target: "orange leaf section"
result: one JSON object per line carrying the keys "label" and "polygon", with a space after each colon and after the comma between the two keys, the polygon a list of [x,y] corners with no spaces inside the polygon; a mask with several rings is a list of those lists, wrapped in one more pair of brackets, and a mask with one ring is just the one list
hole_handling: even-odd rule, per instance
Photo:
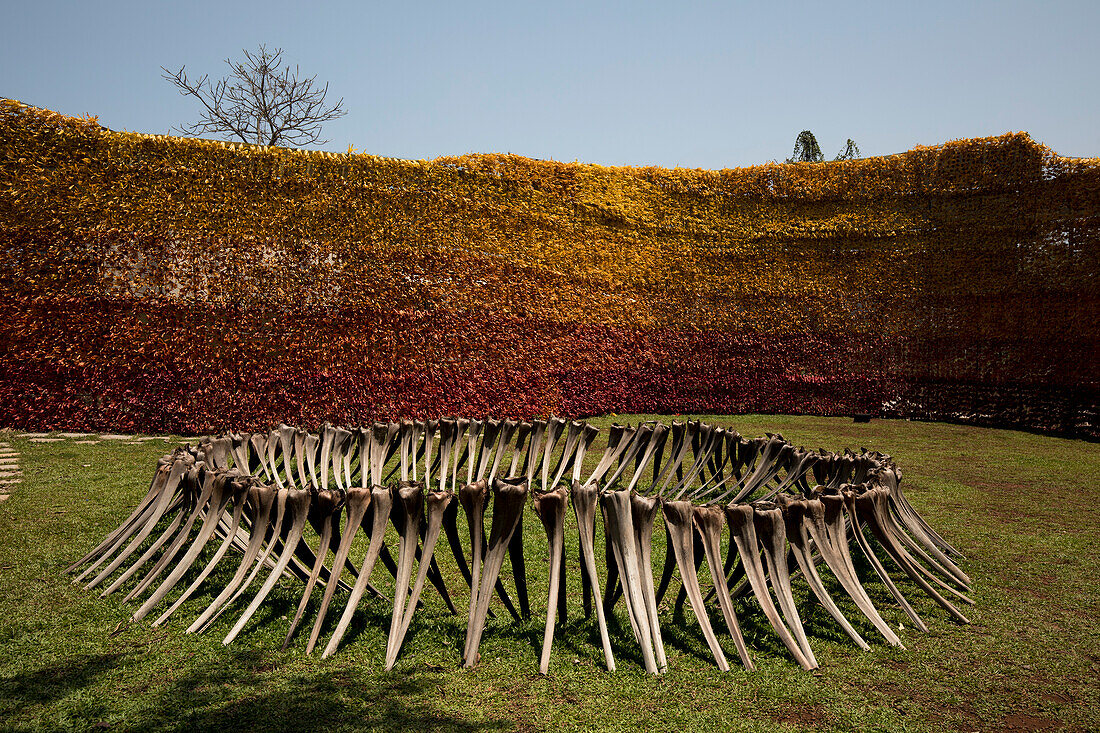
{"label": "orange leaf section", "polygon": [[442,412],[581,415],[615,410],[836,412],[869,411],[1005,423],[1072,433],[1096,434],[1100,303],[1100,160],[1061,158],[1023,133],[947,143],[892,156],[821,164],[766,165],[727,170],[612,168],[487,154],[417,161],[269,148],[107,131],[90,118],[70,118],[5,99],[0,107],[0,422],[22,426],[192,430]]}

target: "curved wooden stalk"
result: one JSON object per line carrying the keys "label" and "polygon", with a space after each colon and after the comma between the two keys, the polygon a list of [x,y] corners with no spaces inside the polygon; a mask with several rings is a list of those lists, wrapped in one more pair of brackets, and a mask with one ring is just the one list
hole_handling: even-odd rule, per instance
{"label": "curved wooden stalk", "polygon": [[[177,510],[168,525],[158,537],[145,551],[140,557],[109,586],[100,593],[100,598],[105,597],[116,591],[125,581],[129,579],[160,551],[171,540],[177,539],[186,514],[186,509],[178,502],[171,507]],[[86,586],[87,590],[94,587],[94,582]]]}
{"label": "curved wooden stalk", "polygon": [[891,511],[888,503],[883,512],[881,524],[889,529],[894,541],[903,548],[914,564],[915,568],[931,582],[968,604],[973,606],[974,600],[963,592],[971,592],[972,588],[953,575],[949,567],[944,565],[904,528],[895,512]]}
{"label": "curved wooden stalk", "polygon": [[464,661],[469,657],[469,646],[471,641],[477,610],[484,551],[484,518],[488,496],[488,483],[482,479],[465,485],[459,490],[459,500],[466,515],[472,549],[472,555],[469,611],[463,656]]}
{"label": "curved wooden stalk", "polygon": [[676,564],[680,571],[681,578],[694,614],[718,666],[723,671],[730,671],[728,663],[708,617],[699,584],[694,556],[693,519],[693,508],[689,501],[666,501],[663,505],[663,514],[667,532],[667,540],[675,559]]}
{"label": "curved wooden stalk", "polygon": [[211,494],[205,516],[197,536],[188,549],[184,556],[155,591],[132,616],[132,621],[137,621],[143,618],[162,601],[198,558],[205,546],[214,535],[220,520],[233,495],[233,490],[229,484],[230,475],[223,473],[216,476],[210,471],[204,479],[211,482]]}
{"label": "curved wooden stalk", "polygon": [[[455,478],[458,466],[452,469],[452,462],[457,463],[457,452],[462,442],[458,439],[461,435],[460,427],[457,420],[444,418],[439,421],[440,436],[438,476],[438,491],[457,490],[457,482]],[[471,570],[459,535],[457,518],[460,501],[449,501],[444,511],[442,521],[443,531],[446,538],[452,555],[467,586],[472,585]]]}
{"label": "curved wooden stalk", "polygon": [[[358,578],[335,630],[324,650],[322,658],[330,657],[336,650],[352,620],[355,611],[367,587],[371,573],[384,545],[384,535],[389,522],[393,500],[392,492],[382,486],[374,485],[371,490],[372,527],[369,547]],[[324,620],[319,618],[314,631],[319,634],[320,625]],[[357,488],[351,491],[362,491]],[[315,637],[311,640],[315,643]]]}
{"label": "curved wooden stalk", "polygon": [[638,561],[638,568],[644,608],[648,617],[655,655],[655,659],[659,672],[664,673],[667,669],[667,659],[660,631],[652,567],[652,536],[655,518],[660,505],[658,498],[643,496],[630,492],[632,526]]}
{"label": "curved wooden stalk", "polygon": [[338,527],[345,493],[328,491],[317,493],[309,507],[311,524],[320,525],[319,542],[313,567],[300,599],[295,615],[280,650],[287,649],[305,612],[314,588],[319,578],[332,541],[334,527]]}
{"label": "curved wooden stalk", "polygon": [[[864,534],[857,507],[855,506],[854,495],[851,491],[842,491],[841,495],[828,495],[821,498],[827,508],[826,515],[830,514],[830,505],[837,505],[847,512],[847,516],[852,528],[852,534],[863,555],[871,565],[877,575],[918,630],[928,633],[928,627],[898,588],[883,566]],[[836,510],[840,532],[844,532],[840,508]]]}
{"label": "curved wooden stalk", "polygon": [[73,584],[79,583],[115,552],[116,548],[132,537],[126,548],[102,571],[85,587],[92,588],[116,570],[131,555],[138,549],[177,499],[177,489],[190,465],[186,460],[179,458],[170,465],[160,469],[163,479],[156,500],[142,516],[135,525],[133,533],[125,533],[117,538],[115,546],[73,579]]}
{"label": "curved wooden stalk", "polygon": [[[419,540],[419,526],[424,513],[424,488],[422,482],[402,480],[394,490],[395,496],[394,507],[398,511],[390,515],[399,534],[398,575],[396,579],[391,623],[387,643],[387,670],[392,666],[391,660],[396,658],[391,649],[401,629],[406,598],[409,592],[413,565]],[[425,572],[429,564],[424,562]]]}
{"label": "curved wooden stalk", "polygon": [[[936,539],[930,529],[913,507],[907,501],[902,492],[897,474],[893,469],[888,467],[881,472],[882,482],[881,487],[887,491],[888,516],[894,519],[898,530],[896,534],[912,551],[916,552],[940,574],[966,592],[972,592],[972,583],[968,575],[961,570],[947,555],[947,551]],[[950,550],[958,556],[957,550]]]}
{"label": "curved wooden stalk", "polygon": [[[320,608],[307,643],[306,653],[310,654],[316,646],[326,615],[345,563],[347,561],[354,538],[373,499],[372,491],[361,488],[353,488],[348,490],[345,503],[347,516],[342,537],[333,562],[330,579],[326,585]],[[366,573],[361,571],[356,586]]]}
{"label": "curved wooden stalk", "polygon": [[798,664],[808,670],[816,668],[804,654],[801,648],[783,622],[771,598],[759,554],[759,546],[753,521],[753,508],[748,505],[731,502],[726,509],[726,517],[746,570],[746,575],[757,598],[769,622]]}
{"label": "curved wooden stalk", "polygon": [[767,561],[767,572],[774,594],[787,625],[811,667],[815,669],[819,666],[810,646],[798,614],[790,582],[790,572],[787,562],[787,545],[785,523],[780,509],[773,502],[757,502],[752,505],[754,529]]}
{"label": "curved wooden stalk", "polygon": [[722,529],[725,522],[722,508],[715,505],[695,506],[693,510],[693,519],[701,541],[723,615],[725,621],[743,665],[749,671],[755,670],[755,666],[750,656],[742,634],[722,568],[722,558],[720,550]]}
{"label": "curved wooden stalk", "polygon": [[[732,587],[740,580],[744,573],[743,566],[738,562],[739,556],[735,543],[731,542],[728,544],[723,565],[723,572],[726,578],[727,587]],[[716,595],[713,585],[711,589],[706,595],[704,600],[709,603]],[[731,590],[731,596],[736,598],[736,596]]]}
{"label": "curved wooden stalk", "polygon": [[616,562],[619,567],[625,589],[624,596],[637,641],[640,645],[644,664],[647,672],[655,675],[659,673],[652,644],[653,636],[641,589],[638,554],[634,536],[630,497],[627,491],[604,491],[598,499],[604,518],[606,534],[611,537],[612,547]]}
{"label": "curved wooden stalk", "polygon": [[[194,499],[184,495],[175,497],[160,519],[171,514],[171,518],[160,534],[130,566],[105,589],[100,594],[101,598],[110,595],[142,568],[171,540],[172,542],[168,549],[161,553],[163,559],[165,552],[174,551],[186,539],[186,535],[181,539],[185,516],[190,516],[186,504],[194,504]],[[117,559],[84,587],[91,590],[110,575],[117,568],[116,564],[122,557]],[[160,520],[151,522],[154,526],[159,524]],[[160,558],[154,565],[154,569],[160,564]],[[186,476],[181,483],[187,484]],[[130,547],[125,554],[130,555]],[[128,595],[123,601],[130,600]],[[189,526],[185,529],[190,530]]]}
{"label": "curved wooden stalk", "polygon": [[307,521],[310,499],[310,492],[294,488],[288,488],[286,501],[290,514],[290,527],[284,542],[284,548],[277,562],[259,591],[233,627],[223,640],[223,645],[228,645],[236,638],[272,590],[290,561],[301,537]]}
{"label": "curved wooden stalk", "polygon": [[[962,558],[963,554],[949,543],[932,528],[916,510],[907,499],[901,486],[902,478],[900,470],[895,467],[889,467],[883,474],[883,479],[886,485],[891,491],[890,497],[891,503],[905,519],[906,527],[913,526],[911,530],[915,536],[919,537],[946,553],[958,558]],[[969,577],[956,567],[955,569],[960,575],[968,589],[971,584]]]}
{"label": "curved wooden stalk", "polygon": [[524,479],[498,479],[493,480],[492,490],[494,508],[488,546],[478,593],[476,609],[470,620],[464,663],[467,668],[477,663],[477,654],[485,623],[492,588],[499,574],[509,543],[518,526],[528,491],[528,482]]}
{"label": "curved wooden stalk", "polygon": [[970,624],[968,619],[933,587],[918,570],[918,565],[904,549],[896,543],[883,513],[888,511],[884,504],[886,493],[884,489],[873,489],[853,498],[860,510],[860,514],[866,521],[873,534],[890,557],[907,575],[958,622],[964,624]]}
{"label": "curved wooden stalk", "polygon": [[596,488],[590,484],[583,484],[574,478],[570,494],[570,499],[573,506],[577,523],[583,574],[587,577],[594,594],[597,619],[606,665],[609,671],[615,671],[615,663],[607,626],[604,608],[600,601],[601,589],[596,567],[594,547],[595,515],[598,493]]}
{"label": "curved wooden stalk", "polygon": [[252,480],[249,476],[233,477],[229,481],[234,506],[230,520],[221,545],[200,573],[177,600],[159,617],[153,622],[152,626],[157,627],[164,623],[182,604],[188,600],[219,563],[233,543],[239,528],[247,501]]}
{"label": "curved wooden stalk", "polygon": [[935,553],[929,551],[928,547],[923,544],[923,540],[917,539],[905,527],[897,513],[891,510],[889,499],[885,499],[886,504],[882,519],[883,526],[889,528],[893,540],[905,550],[908,555],[927,578],[957,597],[965,598],[964,592],[971,592],[972,588],[958,577],[953,574],[949,566],[953,566],[949,559],[947,565],[940,562]]}
{"label": "curved wooden stalk", "polygon": [[805,526],[807,509],[805,501],[780,499],[780,504],[784,505],[784,515],[786,523],[787,537],[793,550],[793,555],[803,575],[815,596],[827,611],[861,650],[870,651],[870,646],[849,622],[826,589],[817,569],[813,556],[810,537]]}
{"label": "curved wooden stalk", "polygon": [[186,633],[195,633],[202,629],[207,621],[229,600],[248,573],[263,547],[267,532],[270,513],[276,502],[276,490],[271,485],[260,483],[253,483],[249,490],[248,501],[253,510],[253,523],[248,543],[240,563],[232,579],[201,615],[187,628]]}
{"label": "curved wooden stalk", "polygon": [[547,538],[550,559],[548,571],[549,575],[546,620],[539,670],[541,674],[548,674],[548,669],[560,589],[561,569],[564,557],[564,525],[568,493],[563,485],[549,492],[535,492],[533,503],[534,510],[542,522]]}
{"label": "curved wooden stalk", "polygon": [[880,615],[860,581],[851,561],[847,541],[844,537],[844,521],[838,505],[834,503],[827,505],[818,497],[805,501],[804,526],[827,565],[857,607],[879,632],[890,646],[904,648],[900,639]]}
{"label": "curved wooden stalk", "polygon": [[[466,516],[471,546],[470,602],[466,638],[467,645],[471,638],[472,621],[475,615],[484,562],[485,548],[485,540],[484,517],[488,501],[488,482],[485,478],[465,484],[459,491],[459,501]],[[494,584],[495,592],[514,620],[519,621],[521,617],[499,577]],[[464,648],[463,659],[468,655]],[[492,615],[490,611],[486,611],[487,616]]]}
{"label": "curved wooden stalk", "polygon": [[232,466],[233,442],[228,435],[215,438],[205,439],[200,443],[199,458],[213,470],[227,470]]}
{"label": "curved wooden stalk", "polygon": [[83,565],[101,558],[104,554],[108,555],[143,525],[142,519],[155,504],[164,486],[171,466],[175,460],[177,453],[160,457],[146,494],[126,519],[94,548],[85,555],[65,569],[65,573],[72,574]]}
{"label": "curved wooden stalk", "polygon": [[234,466],[237,471],[243,475],[250,475],[249,465],[250,461],[249,450],[250,443],[247,436],[239,433],[231,433],[229,436],[231,448],[230,448]]}
{"label": "curved wooden stalk", "polygon": [[277,557],[282,555],[280,540],[283,531],[289,494],[289,489],[275,489],[275,520],[270,526],[270,532],[260,531],[261,535],[267,537],[268,541],[248,576],[226,603],[213,614],[199,631],[204,632],[212,626],[216,621],[251,585],[265,567],[273,567],[276,561],[271,559],[273,554],[278,552]]}
{"label": "curved wooden stalk", "polygon": [[[140,596],[167,567],[174,561],[186,542],[190,537],[193,526],[204,510],[210,511],[209,503],[213,492],[213,472],[206,470],[205,464],[197,463],[188,472],[181,484],[187,502],[191,508],[183,525],[176,533],[172,542],[149,571],[123,598],[123,602],[128,602]],[[144,558],[130,568],[123,577],[129,577],[136,569],[144,564]],[[111,590],[122,584],[116,581]],[[197,493],[193,488],[200,485],[201,489]]]}
{"label": "curved wooden stalk", "polygon": [[454,497],[453,491],[445,490],[443,491],[430,491],[426,498],[427,522],[419,564],[417,577],[402,614],[397,634],[388,639],[385,669],[389,670],[394,666],[410,624],[426,580],[439,536],[441,531],[444,513]]}

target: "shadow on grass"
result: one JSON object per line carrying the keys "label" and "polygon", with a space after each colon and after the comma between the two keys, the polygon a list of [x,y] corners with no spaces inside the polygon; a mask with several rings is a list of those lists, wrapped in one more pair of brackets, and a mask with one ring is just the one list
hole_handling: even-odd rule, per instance
{"label": "shadow on grass", "polygon": [[49,704],[93,683],[103,674],[117,668],[123,658],[122,654],[83,655],[68,661],[17,674],[11,677],[0,679],[0,711],[12,712],[26,705]]}
{"label": "shadow on grass", "polygon": [[15,717],[23,710],[43,705],[57,706],[64,711],[62,728],[150,731],[222,731],[226,730],[301,731],[371,730],[427,730],[454,733],[512,730],[516,724],[507,720],[470,720],[443,709],[444,689],[431,673],[379,674],[366,670],[325,670],[278,679],[269,658],[250,650],[216,662],[190,663],[188,671],[157,688],[146,686],[130,694],[120,689],[117,695],[102,695],[103,684],[129,661],[121,654],[78,658],[71,662],[28,671],[0,681],[4,730],[36,730],[36,722],[21,726]]}
{"label": "shadow on grass", "polygon": [[[384,730],[429,730],[455,732],[490,730],[509,730],[514,726],[508,721],[476,722],[455,716],[441,708],[439,686],[427,675],[380,675],[374,673],[317,674],[293,677],[272,691],[239,673],[220,674],[215,669],[212,674],[190,673],[163,691],[158,705],[146,712],[143,720],[133,721],[138,729],[204,731],[261,729],[265,730],[328,731],[343,727]],[[233,700],[243,689],[246,694]]]}

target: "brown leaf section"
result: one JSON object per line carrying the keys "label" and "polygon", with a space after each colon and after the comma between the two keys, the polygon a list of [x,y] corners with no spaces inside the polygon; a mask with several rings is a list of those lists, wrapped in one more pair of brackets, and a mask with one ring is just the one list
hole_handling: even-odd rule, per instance
{"label": "brown leaf section", "polygon": [[819,164],[767,165],[721,171],[606,167],[485,154],[416,162],[107,131],[88,119],[70,118],[8,100],[0,102],[0,345],[4,358],[0,421],[38,426],[192,427],[393,414],[590,413],[616,410],[840,412],[867,411],[1007,423],[1071,433],[1096,434],[1100,284],[1100,160],[1060,158],[1022,133],[953,142],[892,156]]}

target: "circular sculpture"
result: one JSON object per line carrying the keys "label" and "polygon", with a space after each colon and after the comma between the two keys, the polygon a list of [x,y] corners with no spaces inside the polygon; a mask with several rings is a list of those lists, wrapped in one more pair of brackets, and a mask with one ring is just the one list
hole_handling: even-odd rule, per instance
{"label": "circular sculpture", "polygon": [[[447,419],[380,423],[354,430],[324,425],[316,435],[284,424],[267,434],[230,434],[207,438],[161,457],[146,497],[118,528],[68,570],[90,589],[104,583],[138,555],[103,591],[104,596],[127,586],[126,601],[142,601],[132,617],[136,621],[159,609],[185,576],[195,576],[153,623],[162,624],[207,581],[232,550],[238,564],[231,579],[187,630],[204,632],[267,571],[265,580],[222,641],[227,645],[237,637],[282,576],[300,579],[305,587],[282,648],[293,641],[313,593],[325,590],[305,648],[314,651],[336,590],[351,594],[322,656],[336,652],[364,593],[382,596],[369,582],[378,559],[396,581],[385,661],[387,670],[395,663],[426,582],[431,582],[452,613],[458,613],[434,558],[442,534],[470,591],[463,664],[474,666],[493,596],[516,619],[530,615],[521,526],[528,501],[545,529],[550,555],[545,632],[539,671],[547,673],[557,613],[564,612],[564,531],[571,502],[579,540],[585,615],[594,608],[608,669],[616,667],[605,616],[622,598],[647,672],[659,674],[668,668],[657,609],[679,570],[679,604],[688,602],[719,668],[730,669],[710,621],[708,602],[715,598],[744,667],[753,669],[732,600],[751,592],[792,658],[807,671],[818,666],[797,611],[790,579],[799,574],[831,617],[861,650],[870,648],[833,600],[817,569],[823,565],[888,644],[901,647],[901,641],[873,605],[851,556],[858,552],[917,628],[928,629],[886,570],[879,552],[961,624],[968,621],[947,596],[969,603],[970,579],[952,560],[961,555],[929,527],[903,495],[900,471],[890,456],[872,451],[834,453],[797,448],[777,434],[749,440],[732,430],[701,422],[645,423],[635,426],[612,425],[599,461],[584,462],[600,430],[584,421],[545,421]],[[665,552],[655,575],[651,541],[659,515],[664,518]],[[595,543],[597,512],[603,517],[605,582],[600,581]],[[358,532],[370,535],[366,555],[357,565],[350,551]],[[499,577],[506,557],[514,570],[515,602]],[[705,558],[714,584],[705,598],[697,572]],[[391,522],[399,535],[395,558],[384,537]],[[459,506],[469,535],[465,544],[459,526]],[[317,534],[313,545],[305,539],[307,525]],[[723,532],[729,530],[728,550],[722,551]],[[486,511],[492,507],[486,539]]]}

